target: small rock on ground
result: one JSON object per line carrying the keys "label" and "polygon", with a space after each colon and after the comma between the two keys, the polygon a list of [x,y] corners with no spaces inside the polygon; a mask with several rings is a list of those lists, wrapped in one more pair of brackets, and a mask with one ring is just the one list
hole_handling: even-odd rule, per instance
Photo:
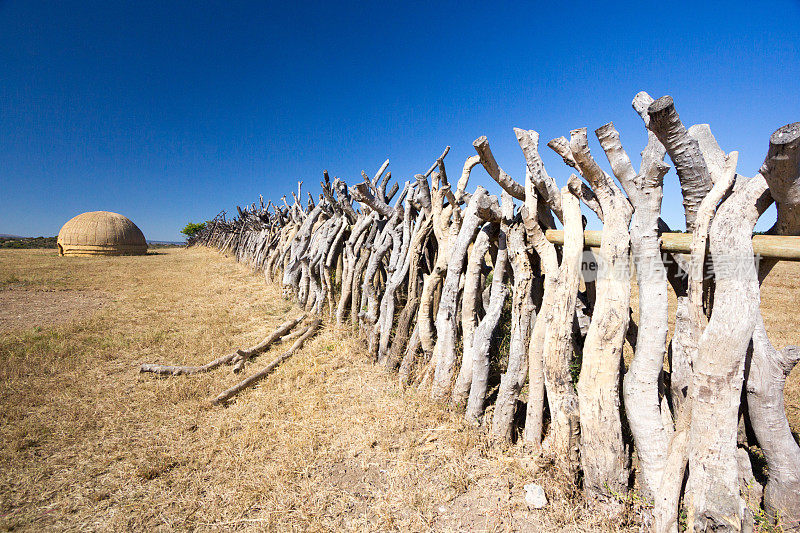
{"label": "small rock on ground", "polygon": [[524,486],[526,492],[525,497],[525,501],[529,508],[534,509],[540,509],[545,507],[548,502],[543,488],[537,484],[531,483]]}

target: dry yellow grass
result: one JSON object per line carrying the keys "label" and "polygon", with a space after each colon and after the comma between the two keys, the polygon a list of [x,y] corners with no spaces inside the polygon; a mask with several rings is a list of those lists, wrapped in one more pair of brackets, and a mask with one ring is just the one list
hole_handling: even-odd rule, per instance
{"label": "dry yellow grass", "polygon": [[[211,407],[210,398],[239,379],[227,366],[209,374],[163,378],[137,374],[141,362],[196,364],[256,341],[297,310],[280,298],[280,291],[232,260],[205,249],[188,249],[137,257],[97,258],[59,258],[51,251],[0,251],[0,290],[12,288],[103,291],[107,302],[94,314],[61,324],[9,331],[0,340],[0,529],[177,530],[373,531],[634,530],[633,523],[611,521],[587,510],[554,468],[535,462],[516,450],[491,445],[482,433],[414,391],[404,391],[390,374],[364,361],[362,342],[326,327],[296,355],[254,389],[244,392],[227,408]],[[774,341],[788,342],[798,313],[786,301],[767,320]],[[523,501],[523,485],[533,480],[544,486],[551,503],[544,511],[527,511]],[[261,367],[281,351],[279,345],[250,365],[246,373]],[[792,286],[796,269],[778,276]],[[796,379],[793,404],[797,422]]]}

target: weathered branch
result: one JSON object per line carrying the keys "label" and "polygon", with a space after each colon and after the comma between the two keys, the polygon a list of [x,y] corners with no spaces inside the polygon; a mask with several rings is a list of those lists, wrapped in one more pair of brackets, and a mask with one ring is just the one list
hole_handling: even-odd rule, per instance
{"label": "weathered branch", "polygon": [[664,146],[675,166],[682,187],[687,230],[693,231],[697,211],[702,200],[710,191],[712,184],[711,178],[697,140],[691,136],[682,123],[674,105],[672,97],[664,96],[652,102],[648,108],[649,122],[647,126]]}
{"label": "weathered branch", "polygon": [[293,356],[304,345],[305,341],[313,335],[321,323],[321,319],[315,319],[304,331],[302,335],[298,338],[288,351],[279,356],[263,369],[221,393],[211,402],[216,405],[226,402],[244,390],[254,385],[266,377],[283,362]]}
{"label": "weathered branch", "polygon": [[287,321],[280,325],[278,328],[256,345],[245,350],[237,350],[237,355],[232,362],[234,365],[234,372],[238,373],[249,359],[264,352],[274,343],[279,340],[289,332],[306,317],[305,313],[298,317]]}
{"label": "weathered branch", "polygon": [[487,139],[484,135],[473,141],[473,145],[480,157],[480,161],[487,172],[500,186],[514,198],[524,201],[525,195],[525,188],[512,178],[499,167],[492,153]]}
{"label": "weathered branch", "polygon": [[[773,347],[766,335],[763,318],[759,315],[753,336],[753,349],[747,381],[747,402],[753,430],[766,458],[769,469],[769,476],[764,493],[764,506],[768,515],[773,521],[780,517],[784,527],[800,527],[800,448],[794,439],[786,416],[783,391],[786,377],[800,359],[800,349],[791,346],[779,351]],[[800,233],[800,144],[800,121],[780,128],[771,136],[769,151],[761,172],[769,186],[770,195],[777,203],[777,222],[772,231],[779,234],[796,235]]]}
{"label": "weathered branch", "polygon": [[505,233],[501,231],[498,236],[498,249],[491,288],[490,299],[486,314],[477,326],[473,337],[472,350],[472,382],[464,419],[471,423],[478,423],[483,416],[488,386],[489,368],[489,353],[492,337],[499,321],[501,312],[507,295],[507,289],[504,283],[506,266],[508,261],[508,256]]}
{"label": "weathered branch", "polygon": [[[561,195],[564,213],[565,239],[561,264],[552,283],[546,285],[542,308],[537,318],[536,329],[545,330],[543,335],[535,332],[531,339],[531,350],[541,335],[541,349],[547,388],[547,395],[551,413],[551,427],[544,444],[553,456],[568,463],[570,469],[577,471],[580,423],[578,411],[578,398],[573,385],[570,366],[572,353],[573,339],[572,325],[581,275],[580,265],[583,248],[583,227],[578,200],[564,188]],[[526,427],[525,441],[538,445],[541,434],[529,434]]]}
{"label": "weathered branch", "polygon": [[233,364],[240,358],[245,358],[262,353],[305,318],[305,314],[301,314],[299,317],[287,321],[278,326],[279,327],[259,343],[245,350],[237,350],[229,354],[220,357],[200,366],[182,366],[150,364],[142,364],[139,369],[141,373],[154,373],[162,375],[189,375],[199,373],[204,373],[214,369],[224,364]]}
{"label": "weathered branch", "polygon": [[662,408],[659,392],[660,379],[664,363],[668,325],[667,276],[659,248],[658,221],[661,208],[663,178],[669,167],[663,163],[664,150],[655,148],[661,145],[654,135],[650,134],[638,174],[634,169],[613,124],[609,123],[597,130],[597,136],[615,175],[622,185],[635,208],[630,229],[631,245],[639,290],[639,324],[634,358],[624,379],[623,392],[627,416],[640,462],[642,492],[648,498],[654,498],[660,484],[667,456],[668,430],[663,421]]}
{"label": "weathered branch", "polygon": [[623,439],[619,405],[619,371],[623,345],[629,321],[630,275],[628,262],[629,238],[628,228],[633,209],[624,195],[596,163],[589,152],[586,128],[572,130],[569,150],[582,175],[590,184],[602,208],[604,215],[604,229],[598,256],[600,268],[596,284],[596,301],[584,344],[582,366],[577,388],[580,410],[581,438],[581,461],[584,473],[584,486],[587,496],[611,503],[615,502],[613,494],[625,494],[628,489],[628,451]]}

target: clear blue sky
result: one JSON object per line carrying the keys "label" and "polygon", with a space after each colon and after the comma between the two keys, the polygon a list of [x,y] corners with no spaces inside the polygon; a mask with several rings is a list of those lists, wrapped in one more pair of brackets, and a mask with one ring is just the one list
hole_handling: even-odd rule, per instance
{"label": "clear blue sky", "polygon": [[[0,0],[0,233],[53,236],[72,215],[89,210],[111,210],[127,215],[153,240],[179,240],[182,226],[263,197],[277,200],[301,179],[317,194],[323,169],[356,182],[362,169],[372,174],[387,156],[394,177],[408,179],[428,167],[446,144],[453,147],[447,160],[451,175],[457,175],[477,136],[487,135],[500,165],[521,181],[525,165],[511,128],[515,126],[539,130],[547,170],[563,185],[570,171],[543,143],[583,125],[593,129],[614,120],[636,165],[646,134],[629,101],[641,89],[656,97],[671,93],[686,125],[708,122],[724,150],[740,150],[739,173],[753,175],[763,159],[771,131],[800,117],[800,2],[639,2],[624,6],[609,2],[476,3],[290,2],[145,2]],[[684,226],[676,175],[669,173],[663,217],[674,227]],[[606,170],[607,163],[595,139],[592,150]],[[476,170],[474,184],[490,185],[486,174]]]}

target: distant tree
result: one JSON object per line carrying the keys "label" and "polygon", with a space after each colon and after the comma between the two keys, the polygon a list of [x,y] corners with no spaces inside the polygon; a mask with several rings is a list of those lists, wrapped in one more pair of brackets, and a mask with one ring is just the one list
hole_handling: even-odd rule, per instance
{"label": "distant tree", "polygon": [[197,223],[189,222],[181,231],[182,234],[186,235],[187,239],[189,239],[197,233],[203,230],[205,226],[205,223]]}

